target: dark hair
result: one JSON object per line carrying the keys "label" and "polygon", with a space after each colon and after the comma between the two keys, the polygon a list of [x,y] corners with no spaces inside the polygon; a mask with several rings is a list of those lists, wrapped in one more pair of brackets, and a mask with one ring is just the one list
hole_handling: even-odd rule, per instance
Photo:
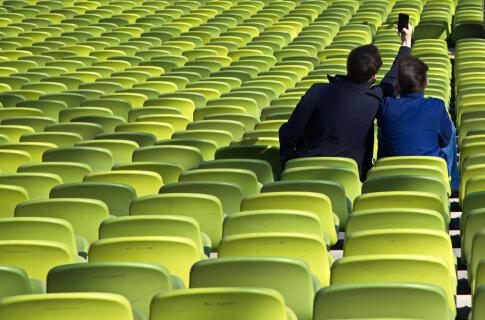
{"label": "dark hair", "polygon": [[369,81],[379,70],[382,65],[382,59],[379,51],[377,47],[373,45],[366,45],[355,48],[351,51],[348,57],[347,62],[347,73],[349,78],[352,82],[359,83],[363,83]]}
{"label": "dark hair", "polygon": [[427,76],[428,66],[423,62],[419,59],[413,56],[406,56],[399,59],[398,66],[398,79],[399,89],[400,93],[410,93],[423,92],[427,85]]}

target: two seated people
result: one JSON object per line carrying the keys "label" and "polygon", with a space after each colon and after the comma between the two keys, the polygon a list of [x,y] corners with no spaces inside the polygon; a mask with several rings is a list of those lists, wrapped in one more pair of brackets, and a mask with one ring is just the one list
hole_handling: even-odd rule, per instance
{"label": "two seated people", "polygon": [[425,98],[424,91],[428,83],[427,74],[428,66],[420,60],[410,55],[412,32],[410,27],[401,32],[402,45],[392,67],[378,86],[371,86],[382,64],[382,59],[376,46],[368,45],[356,48],[349,55],[347,62],[347,76],[329,77],[329,84],[317,84],[311,87],[298,104],[290,118],[280,129],[280,142],[282,163],[294,158],[322,156],[351,158],[357,162],[362,180],[364,180],[368,171],[372,166],[374,139],[374,121],[376,117],[379,129],[378,140],[378,157],[407,156],[434,156],[443,158],[447,163],[451,181],[452,190],[458,190],[459,184],[456,144],[456,131],[446,109],[443,101],[433,98]]}

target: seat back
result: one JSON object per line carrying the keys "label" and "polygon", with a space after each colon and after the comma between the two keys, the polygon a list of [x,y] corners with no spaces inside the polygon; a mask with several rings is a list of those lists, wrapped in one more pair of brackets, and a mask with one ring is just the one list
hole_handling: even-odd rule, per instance
{"label": "seat back", "polygon": [[334,245],[337,241],[337,236],[335,226],[338,225],[334,218],[330,201],[327,196],[320,194],[308,192],[275,192],[273,193],[265,193],[247,197],[243,201],[241,205],[241,211],[274,209],[307,211],[316,214],[319,218],[323,228],[325,241],[329,245]]}
{"label": "seat back", "polygon": [[40,199],[45,199],[49,198],[49,194],[52,188],[62,183],[62,181],[60,177],[54,174],[46,173],[17,173],[15,174],[4,174],[0,175],[0,184],[16,186],[24,188],[28,192],[29,199],[33,200]]}
{"label": "seat back", "polygon": [[107,205],[103,202],[95,199],[73,198],[68,198],[64,199],[55,199],[39,200],[24,202],[18,205],[15,210],[15,217],[55,218],[65,220],[72,225],[75,234],[84,238],[90,243],[98,239],[98,230],[101,222],[109,217],[109,213]]}
{"label": "seat back", "polygon": [[278,181],[264,185],[261,190],[262,193],[275,192],[307,192],[320,193],[329,197],[331,201],[333,211],[339,218],[341,229],[346,225],[351,205],[350,201],[346,198],[343,186],[336,182],[325,180],[326,181],[306,180],[294,180],[290,181]]}
{"label": "seat back", "polygon": [[64,245],[72,256],[76,256],[77,252],[76,243],[74,237],[74,231],[71,225],[67,221],[55,218],[19,217],[7,218],[0,220],[0,241],[19,240],[34,240],[48,241]]}
{"label": "seat back", "polygon": [[322,286],[328,285],[330,277],[329,257],[323,240],[319,237],[306,234],[271,233],[257,234],[253,235],[249,234],[237,235],[224,238],[219,248],[219,257],[258,257],[265,256],[294,258],[303,260],[309,265],[311,270],[318,278]]}
{"label": "seat back", "polygon": [[[363,284],[346,284],[334,285],[321,289],[317,294],[315,300],[315,313],[314,320],[349,319],[366,318],[373,319],[382,318],[395,319],[416,318],[429,320],[440,319],[450,319],[451,315],[448,309],[446,294],[441,288],[434,285],[420,284],[396,283],[367,283]],[[412,311],[408,306],[413,305]]]}
{"label": "seat back", "polygon": [[129,207],[131,203],[136,197],[136,192],[131,186],[123,184],[111,183],[87,182],[82,183],[72,183],[59,185],[52,189],[50,195],[51,198],[83,198],[100,200],[106,204],[111,215],[120,216],[129,215]]}
{"label": "seat back", "polygon": [[4,298],[12,296],[27,294],[31,294],[32,290],[30,285],[28,276],[24,270],[20,268],[12,266],[0,266],[0,281],[2,285],[0,288],[0,298]]}
{"label": "seat back", "polygon": [[29,277],[42,281],[45,281],[48,271],[55,266],[65,264],[72,263],[73,259],[72,255],[68,248],[63,244],[59,242],[32,240],[6,240],[4,241],[0,241],[0,265],[7,265],[16,266],[25,270]]}
{"label": "seat back", "polygon": [[[218,320],[231,318],[235,320],[254,319],[254,320],[275,319],[280,319],[284,320],[288,319],[286,315],[285,303],[281,295],[275,291],[267,289],[229,288],[213,288],[207,289],[176,290],[166,295],[159,295],[155,297],[151,305],[150,312],[152,320],[162,320],[166,319],[181,320],[195,317]],[[227,305],[227,308],[219,308],[221,304]]]}
{"label": "seat back", "polygon": [[375,192],[363,194],[357,198],[354,204],[354,211],[357,211],[373,209],[384,209],[407,208],[411,209],[415,208],[433,210],[441,213],[446,224],[448,224],[450,220],[449,205],[442,202],[441,198],[437,195],[425,192],[405,191],[384,191],[382,192]]}
{"label": "seat back", "polygon": [[105,293],[61,293],[59,294],[50,294],[24,295],[7,298],[1,301],[0,306],[0,317],[4,319],[31,320],[58,319],[66,319],[79,320],[86,319],[87,315],[91,320],[133,320],[132,311],[128,301],[124,297],[117,295]]}
{"label": "seat back", "polygon": [[207,234],[211,240],[213,249],[217,248],[222,236],[222,230],[223,214],[221,202],[218,198],[212,195],[189,193],[169,193],[153,196],[148,196],[136,199],[131,203],[130,210],[130,215],[134,216],[143,215],[158,215],[162,216],[167,215],[189,217],[197,221],[200,227],[201,232]]}
{"label": "seat back", "polygon": [[429,256],[405,255],[391,255],[373,255],[348,257],[335,261],[332,266],[331,281],[332,285],[349,284],[388,283],[418,283],[436,285],[440,287],[445,291],[450,312],[455,316],[456,310],[454,295],[455,295],[455,285],[453,284],[448,266],[443,259]]}
{"label": "seat back", "polygon": [[272,289],[277,291],[282,294],[287,305],[295,312],[299,319],[304,320],[311,320],[313,312],[313,303],[314,291],[311,274],[308,265],[302,261],[288,258],[267,258],[261,257],[255,258],[246,257],[222,258],[200,261],[192,267],[190,283],[191,288],[232,287],[255,287]]}
{"label": "seat back", "polygon": [[239,211],[241,202],[244,196],[240,187],[235,184],[222,182],[198,181],[191,182],[187,181],[183,182],[168,184],[164,185],[160,190],[160,194],[173,193],[192,193],[212,195],[217,197],[221,202],[224,212],[228,214]]}
{"label": "seat back", "polygon": [[190,269],[193,264],[200,259],[200,251],[194,242],[188,238],[174,237],[152,237],[145,236],[141,237],[128,237],[105,239],[94,242],[90,248],[89,253],[89,262],[122,262],[120,261],[132,262],[155,263],[167,267],[170,273],[180,277],[186,286],[188,286]]}
{"label": "seat back", "polygon": [[355,198],[361,194],[361,183],[358,175],[350,169],[330,167],[302,167],[300,168],[296,168],[286,169],[283,173],[281,178],[283,181],[292,180],[326,180],[338,182],[345,188],[346,195],[352,203]]}
{"label": "seat back", "polygon": [[47,280],[47,292],[50,294],[54,293],[73,292],[104,292],[122,295],[129,300],[133,308],[141,311],[146,316],[148,316],[150,302],[153,296],[160,293],[166,293],[172,290],[171,278],[167,269],[161,266],[150,264],[122,262],[110,262],[106,263],[74,264],[59,266],[54,268],[49,272]]}
{"label": "seat back", "polygon": [[99,229],[99,233],[100,239],[127,237],[148,236],[170,236],[187,238],[193,241],[203,257],[203,246],[200,229],[197,221],[192,218],[184,216],[154,215],[147,215],[145,216],[139,216],[119,217],[106,220],[102,223]]}

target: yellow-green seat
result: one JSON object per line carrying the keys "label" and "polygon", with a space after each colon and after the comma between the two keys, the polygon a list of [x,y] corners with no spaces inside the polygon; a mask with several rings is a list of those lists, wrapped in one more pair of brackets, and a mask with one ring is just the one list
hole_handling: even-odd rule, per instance
{"label": "yellow-green seat", "polygon": [[329,254],[321,237],[306,234],[276,233],[268,233],[264,234],[254,234],[256,235],[247,234],[231,236],[223,239],[219,248],[219,257],[239,257],[243,256],[250,257],[259,257],[263,256],[284,257],[299,259],[303,260],[310,266],[310,270],[316,275],[321,285],[324,286],[328,285],[330,280],[330,263]]}
{"label": "yellow-green seat", "polygon": [[0,150],[0,169],[2,173],[15,173],[20,166],[24,164],[32,162],[32,158],[28,152],[19,150],[11,150]]}
{"label": "yellow-green seat", "polygon": [[448,227],[445,223],[443,216],[440,212],[433,210],[417,208],[387,208],[383,209],[370,209],[352,212],[351,217],[350,217],[346,226],[346,234],[350,235],[355,232],[377,230],[400,229],[419,229],[428,230],[447,231]]}
{"label": "yellow-green seat", "polygon": [[344,257],[367,255],[405,254],[413,255],[430,256],[439,258],[445,261],[450,271],[450,276],[454,283],[457,284],[456,269],[456,259],[454,255],[450,238],[447,232],[440,230],[406,229],[389,229],[385,230],[370,230],[355,232],[350,235],[346,235],[344,246]]}
{"label": "yellow-green seat", "polygon": [[122,124],[118,125],[115,130],[117,132],[144,132],[154,134],[158,140],[167,139],[171,138],[174,130],[172,126],[166,123],[152,122],[137,122],[133,123]]}
{"label": "yellow-green seat", "polygon": [[[136,122],[144,122],[165,123],[169,124],[173,127],[174,131],[180,131],[185,130],[187,126],[190,122],[190,119],[182,115],[157,114],[159,115],[141,115],[136,118]],[[143,110],[144,108],[140,109]]]}
{"label": "yellow-green seat", "polygon": [[82,136],[84,140],[94,139],[96,135],[104,132],[102,127],[100,125],[91,123],[71,122],[64,122],[66,123],[61,123],[49,125],[45,129],[46,132],[73,132],[78,134]]}
{"label": "yellow-green seat", "polygon": [[95,140],[86,140],[76,143],[76,146],[93,147],[97,148],[101,148],[109,150],[112,154],[114,163],[131,162],[133,152],[138,148],[138,144],[132,141],[124,140],[97,139]]}
{"label": "yellow-green seat", "polygon": [[305,262],[294,259],[281,257],[234,257],[230,258],[222,258],[205,260],[197,262],[193,267],[191,273],[191,288],[228,287],[256,287],[272,289],[277,291],[282,294],[288,307],[295,312],[299,319],[304,320],[311,320],[313,312],[314,288],[314,283],[309,267]]}
{"label": "yellow-green seat", "polygon": [[[64,265],[53,268],[48,275],[47,284],[47,291],[49,294],[66,292],[107,292],[121,295],[127,298],[130,302],[136,317],[139,311],[143,315],[148,316],[150,300],[158,293],[169,293],[173,288],[171,277],[167,269],[162,266],[142,263],[118,262],[111,263],[84,263]],[[97,281],[91,281],[94,277]]]}
{"label": "yellow-green seat", "polygon": [[136,193],[132,186],[124,184],[92,182],[84,182],[82,183],[70,183],[58,185],[51,190],[50,197],[53,198],[77,198],[96,199],[105,203],[108,207],[110,215],[118,216],[127,215],[129,214],[129,208],[131,201],[136,198]]}
{"label": "yellow-green seat", "polygon": [[57,243],[64,245],[72,257],[78,256],[78,252],[73,229],[69,222],[61,219],[41,217],[12,217],[3,219],[0,222],[0,228],[1,232],[0,241],[22,240],[33,241],[45,241]]}
{"label": "yellow-green seat", "polygon": [[185,285],[188,285],[190,268],[196,261],[200,260],[200,252],[193,241],[187,238],[164,236],[147,236],[143,237],[129,237],[105,239],[94,242],[89,251],[89,262],[113,262],[117,261],[153,263],[160,264],[166,267],[173,274],[181,278]]}
{"label": "yellow-green seat", "polygon": [[196,220],[192,218],[184,216],[158,215],[139,215],[141,216],[118,217],[107,220],[102,223],[99,230],[100,239],[127,237],[150,236],[167,236],[187,238],[193,241],[200,252],[201,258],[205,257],[204,251],[204,247],[211,248],[210,239],[206,238],[208,240],[203,242],[203,237],[198,224]]}
{"label": "yellow-green seat", "polygon": [[[19,142],[17,143],[0,145],[0,150],[13,150],[20,151],[28,153],[32,162],[41,162],[43,153],[47,150],[54,148],[57,148],[55,144],[43,142]],[[15,160],[12,156],[12,161],[16,161]],[[1,170],[5,173],[6,171]]]}
{"label": "yellow-green seat", "polygon": [[319,218],[323,229],[323,236],[327,245],[331,246],[336,243],[338,239],[335,227],[339,225],[338,218],[333,214],[332,207],[330,200],[326,195],[309,192],[269,192],[246,197],[241,204],[241,211],[254,210],[296,210],[312,212]]}
{"label": "yellow-green seat", "polygon": [[66,162],[48,162],[44,163],[33,163],[25,164],[19,167],[18,170],[19,173],[50,173],[58,175],[62,180],[65,183],[79,182],[83,181],[85,175],[91,173],[91,168],[87,165],[82,163]]}
{"label": "yellow-green seat", "polygon": [[28,134],[34,133],[34,129],[31,128],[31,127],[19,125],[3,125],[3,123],[0,127],[0,134],[2,134],[6,135],[11,143],[18,142],[23,135]]}
{"label": "yellow-green seat", "polygon": [[93,172],[106,171],[111,169],[114,163],[111,151],[103,148],[85,147],[67,147],[63,148],[57,148],[46,151],[43,156],[43,162],[74,162],[87,164]]}
{"label": "yellow-green seat", "polygon": [[455,294],[455,289],[448,266],[444,260],[431,256],[387,254],[389,255],[367,255],[347,257],[333,262],[331,273],[331,285],[354,284],[389,283],[419,283],[439,286],[446,294],[449,311],[454,317],[456,315]]}
{"label": "yellow-green seat", "polygon": [[202,155],[200,150],[194,147],[169,145],[163,146],[152,146],[140,148],[133,153],[133,162],[148,161],[159,161],[173,163],[181,165],[186,170],[198,167],[198,166],[202,161]]}
{"label": "yellow-green seat", "polygon": [[18,186],[5,184],[0,184],[0,193],[2,200],[0,203],[0,207],[1,217],[4,218],[13,217],[16,206],[20,203],[28,200],[29,196],[26,189],[22,187]]}
{"label": "yellow-green seat", "polygon": [[[423,320],[446,319],[453,319],[452,314],[448,308],[448,304],[445,291],[441,288],[435,285],[419,283],[394,283],[376,282],[378,283],[344,284],[333,285],[322,289],[316,294],[315,301],[314,320],[326,320],[364,317],[369,319],[388,318],[402,319],[418,317]],[[409,306],[413,305],[412,311]]]}
{"label": "yellow-green seat", "polygon": [[61,179],[58,175],[47,173],[17,173],[13,174],[0,174],[0,184],[12,185],[24,188],[27,191],[29,198],[33,200],[38,199],[45,199],[49,198],[49,194],[51,189],[55,186],[62,183]]}
{"label": "yellow-green seat", "polygon": [[86,252],[88,245],[98,239],[98,230],[101,222],[109,217],[108,208],[102,201],[94,199],[72,198],[67,198],[63,199],[52,199],[28,201],[19,204],[15,210],[15,217],[22,217],[53,218],[62,219],[70,223],[78,240],[78,248],[80,252]]}
{"label": "yellow-green seat", "polygon": [[[221,239],[222,233],[222,224],[223,216],[221,202],[217,197],[204,194],[174,193],[147,196],[140,198],[134,201],[130,208],[130,215],[166,215],[185,216],[190,217],[196,220],[200,226],[201,231],[209,236],[213,248],[217,248]],[[187,208],[193,208],[188,211]]]}
{"label": "yellow-green seat", "polygon": [[[257,320],[270,319],[292,320],[297,318],[294,313],[286,308],[283,297],[276,291],[268,289],[254,288],[200,288],[196,289],[174,291],[165,295],[158,295],[153,299],[150,310],[152,320],[162,320],[168,318],[178,320],[192,318],[195,316],[210,319],[226,319],[231,316],[234,320],[251,319]],[[233,304],[225,308],[215,307],[228,302],[226,301],[238,301],[243,305]],[[263,309],[261,305],[265,306]]]}
{"label": "yellow-green seat", "polygon": [[338,182],[344,187],[346,194],[350,201],[353,202],[356,197],[360,195],[361,191],[361,183],[358,174],[354,171],[349,169],[336,167],[324,166],[317,166],[313,167],[303,167],[286,169],[282,174],[281,180],[285,181],[298,180],[326,180]]}
{"label": "yellow-green seat", "polygon": [[0,292],[0,296],[2,299],[7,297],[25,294],[30,294],[35,293],[29,282],[28,276],[23,269],[17,267],[11,266],[2,266],[0,269],[0,276],[2,283],[2,288]]}
{"label": "yellow-green seat", "polygon": [[39,132],[35,133],[27,133],[23,134],[20,138],[20,142],[40,142],[53,144],[59,147],[72,147],[76,143],[83,140],[82,136],[76,133],[68,132]]}
{"label": "yellow-green seat", "polygon": [[23,126],[30,127],[37,132],[44,131],[48,125],[54,125],[55,121],[49,117],[35,116],[25,116],[23,117],[15,117],[3,119],[0,123],[3,125],[16,126]]}
{"label": "yellow-green seat", "polygon": [[162,187],[163,183],[162,179],[156,172],[137,170],[115,170],[117,171],[104,172],[100,172],[89,174],[84,178],[84,181],[89,182],[121,183],[132,186],[135,190],[138,196],[143,196],[147,195],[158,194],[159,189]]}
{"label": "yellow-green seat", "polygon": [[[32,320],[59,319],[64,319],[67,317],[73,320],[78,320],[85,319],[86,315],[90,313],[92,320],[132,320],[133,316],[129,301],[125,298],[119,295],[104,293],[60,293],[58,294],[51,294],[23,295],[7,298],[0,303],[0,316],[5,319]],[[49,251],[54,251],[48,247]],[[31,249],[27,246],[26,249]]]}
{"label": "yellow-green seat", "polygon": [[[6,240],[0,242],[0,263],[3,265],[11,265],[19,267],[25,270],[29,277],[36,280],[44,282],[48,272],[53,267],[62,264],[66,264],[74,262],[73,258],[66,245],[58,242],[34,240]],[[23,319],[28,319],[28,315]],[[15,320],[19,318],[14,316]]]}
{"label": "yellow-green seat", "polygon": [[250,195],[258,193],[260,189],[257,179],[256,175],[252,172],[248,170],[242,169],[201,169],[191,170],[184,173],[180,176],[179,180],[180,182],[189,181],[207,181],[226,182],[235,184],[239,186],[245,195]]}
{"label": "yellow-green seat", "polygon": [[448,198],[447,189],[441,179],[412,175],[398,175],[394,176],[376,177],[367,179],[363,185],[362,190],[364,194],[368,193],[390,191],[409,191],[428,192],[439,196],[444,206],[448,206],[449,202]]}

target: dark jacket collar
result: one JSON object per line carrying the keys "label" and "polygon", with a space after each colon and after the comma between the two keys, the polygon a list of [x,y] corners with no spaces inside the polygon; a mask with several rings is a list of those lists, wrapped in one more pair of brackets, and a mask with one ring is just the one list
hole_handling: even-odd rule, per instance
{"label": "dark jacket collar", "polygon": [[327,75],[327,77],[329,81],[329,83],[334,83],[339,82],[346,83],[353,86],[357,88],[368,90],[371,88],[372,84],[370,83],[357,83],[353,82],[345,75],[334,75],[336,76]]}

